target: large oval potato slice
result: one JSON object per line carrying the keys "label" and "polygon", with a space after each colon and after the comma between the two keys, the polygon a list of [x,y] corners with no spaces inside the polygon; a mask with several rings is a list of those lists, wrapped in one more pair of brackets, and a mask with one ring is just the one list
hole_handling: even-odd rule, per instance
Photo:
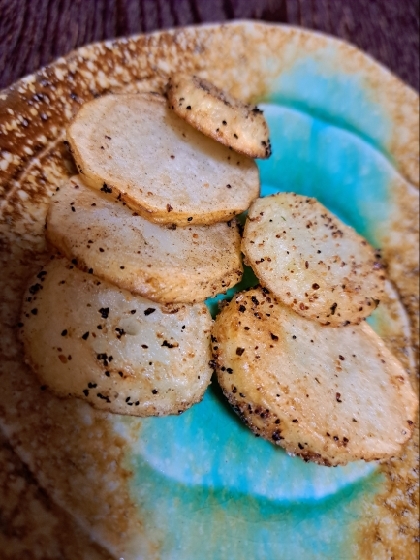
{"label": "large oval potato slice", "polygon": [[318,323],[303,318],[262,290],[258,288],[237,295],[217,318],[212,333],[213,349],[216,357],[218,380],[235,411],[255,433],[284,448],[288,453],[325,465],[342,465],[360,458],[368,461],[391,456],[399,452],[402,444],[410,438],[417,408],[417,400],[405,370],[371,328],[365,323],[340,329],[323,327]]}
{"label": "large oval potato slice", "polygon": [[30,283],[23,302],[20,335],[24,348],[26,360],[33,368],[43,386],[63,396],[76,396],[88,401],[95,407],[116,413],[140,416],[160,416],[180,413],[201,400],[213,371],[209,368],[211,318],[204,304],[163,306],[115,287],[79,270],[63,258],[56,258],[48,263]]}
{"label": "large oval potato slice", "polygon": [[379,254],[354,230],[344,224],[315,199],[289,193],[281,193],[255,201],[251,206],[245,227],[242,248],[247,262],[253,269],[260,282],[275,295],[301,315],[317,321],[324,325],[339,327],[350,323],[357,324],[376,308],[384,292],[384,276]]}
{"label": "large oval potato slice", "polygon": [[206,135],[232,148],[237,152],[241,153],[253,158],[268,158],[271,153],[271,147],[268,135],[268,126],[262,111],[255,106],[243,103],[226,92],[221,90],[208,81],[197,76],[181,75],[173,75],[168,84],[167,93],[170,107],[182,118]]}
{"label": "large oval potato slice", "polygon": [[197,302],[225,291],[236,284],[242,278],[242,268],[240,246],[240,236],[235,222],[221,223],[208,226],[192,226],[185,228],[167,227],[149,222],[120,202],[85,186],[77,175],[61,186],[51,199],[47,219],[47,239],[70,260],[75,259],[78,267],[131,292],[164,303]]}
{"label": "large oval potato slice", "polygon": [[259,196],[259,175],[254,161],[233,151],[201,134],[168,108],[166,99],[156,94],[106,95],[83,105],[68,129],[67,134],[77,165],[85,180],[94,188],[118,195],[132,208],[149,220],[160,223],[181,225],[208,224],[229,220],[249,207],[250,203]]}

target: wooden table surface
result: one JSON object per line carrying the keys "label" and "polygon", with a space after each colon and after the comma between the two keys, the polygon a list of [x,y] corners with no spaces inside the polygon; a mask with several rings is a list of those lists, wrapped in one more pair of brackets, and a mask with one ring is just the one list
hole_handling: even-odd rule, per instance
{"label": "wooden table surface", "polygon": [[0,88],[7,87],[17,79],[30,73],[60,56],[79,46],[93,42],[116,37],[159,29],[204,22],[217,22],[240,18],[258,19],[304,26],[343,38],[369,53],[415,89],[419,90],[419,0],[0,0]]}

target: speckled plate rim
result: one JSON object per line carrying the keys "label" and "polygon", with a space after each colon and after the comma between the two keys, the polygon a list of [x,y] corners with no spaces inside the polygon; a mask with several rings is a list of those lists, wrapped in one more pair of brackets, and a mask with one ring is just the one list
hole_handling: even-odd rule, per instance
{"label": "speckled plate rim", "polygon": [[[360,134],[386,155],[404,179],[414,187],[418,187],[419,120],[418,94],[394,77],[388,70],[353,46],[331,37],[297,28],[244,21],[238,21],[230,24],[183,28],[101,43],[81,48],[0,92],[0,234],[0,256],[9,265],[14,258],[22,259],[16,273],[25,276],[33,253],[43,253],[45,247],[42,226],[49,194],[61,178],[73,170],[62,146],[63,127],[70,119],[80,104],[94,96],[122,89],[135,91],[162,90],[168,75],[173,69],[197,72],[242,97],[252,100],[264,99],[281,67],[293,65],[293,56],[282,52],[287,43],[294,42],[299,53],[319,53],[332,46],[344,71],[350,74],[356,74],[364,80],[376,102],[387,111],[392,127],[390,136],[385,143],[372,131],[363,129],[363,122],[353,117],[340,125]],[[23,279],[12,287],[3,283],[2,323],[9,331],[14,328],[17,308],[16,295],[21,292]],[[8,418],[3,406],[0,413],[2,426],[21,458],[36,472],[32,459],[13,424],[18,419]],[[414,293],[412,280],[407,285],[406,298],[414,328],[418,321],[418,295]],[[37,478],[59,504],[62,500],[54,492],[54,486],[42,472]],[[0,353],[8,359],[2,362],[8,367],[16,356],[9,358],[10,350],[3,340]],[[228,46],[242,53],[240,58],[225,57]],[[11,249],[10,243],[12,229],[18,243]],[[306,106],[308,113],[318,108]]]}

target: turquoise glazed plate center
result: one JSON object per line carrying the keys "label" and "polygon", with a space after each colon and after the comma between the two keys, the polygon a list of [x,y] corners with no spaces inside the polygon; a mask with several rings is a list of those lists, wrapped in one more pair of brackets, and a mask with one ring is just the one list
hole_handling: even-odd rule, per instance
{"label": "turquoise glazed plate center", "polygon": [[[137,451],[129,458],[136,475],[132,483],[132,491],[155,532],[160,527],[163,535],[162,558],[175,560],[181,552],[184,559],[238,559],[347,558],[353,525],[360,507],[360,497],[376,493],[381,483],[381,476],[375,472],[375,465],[359,462],[336,468],[323,467],[290,457],[282,450],[268,442],[258,439],[237,419],[214,380],[202,402],[179,417],[143,420]],[[342,119],[335,119],[333,114],[317,111],[313,115],[298,102],[293,103],[289,79],[287,103],[278,94],[262,106],[269,124],[273,153],[270,159],[259,162],[263,196],[280,191],[290,191],[315,197],[379,248],[384,234],[383,228],[392,212],[388,187],[397,171],[374,143],[343,126]],[[319,101],[325,99],[331,84],[321,81],[321,91],[317,91],[318,83],[309,73],[302,75],[300,69],[294,86],[310,88]],[[366,113],[372,116],[372,127],[386,133],[388,122],[375,111]],[[202,526],[207,526],[206,534],[221,535],[217,542],[203,541],[198,534]],[[255,284],[257,280],[248,269],[239,289]],[[209,308],[215,313],[218,299],[231,296],[237,290],[231,290],[228,294],[208,301]],[[359,87],[354,79],[346,83],[344,75],[339,83],[346,90]],[[362,94],[359,90],[353,97],[359,105]],[[373,321],[374,327],[380,332],[380,322]],[[303,537],[296,540],[296,530]],[[168,514],[162,519],[162,510]]]}

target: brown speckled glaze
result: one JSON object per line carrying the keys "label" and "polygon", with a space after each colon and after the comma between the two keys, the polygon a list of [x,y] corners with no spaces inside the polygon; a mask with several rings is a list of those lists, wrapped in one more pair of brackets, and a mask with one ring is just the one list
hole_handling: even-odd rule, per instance
{"label": "brown speckled glaze", "polygon": [[74,519],[51,501],[46,493],[39,487],[37,482],[13,450],[4,435],[0,433],[0,514],[2,522],[2,529],[0,533],[0,549],[3,559],[35,560],[43,558],[76,558],[82,560],[112,560],[110,554],[91,541],[85,530],[78,526]]}
{"label": "brown speckled glaze", "polygon": [[[141,435],[140,422],[124,436],[116,433],[106,415],[77,400],[61,400],[42,390],[33,375],[23,364],[21,350],[16,341],[16,330],[22,293],[27,279],[45,258],[44,224],[49,197],[63,179],[74,172],[73,163],[63,144],[65,127],[82,103],[97,95],[122,91],[162,91],[171,72],[194,72],[246,101],[256,101],[264,97],[274,79],[304,53],[316,53],[332,42],[338,50],[341,70],[361,76],[376,102],[386,110],[392,124],[390,140],[383,148],[390,156],[400,174],[400,184],[391,190],[399,200],[399,214],[394,216],[384,254],[390,274],[410,315],[414,344],[418,335],[418,200],[419,164],[418,95],[374,61],[353,47],[330,38],[298,29],[237,21],[229,25],[196,27],[163,32],[84,47],[0,93],[0,317],[2,329],[0,344],[0,424],[17,455],[8,449],[0,455],[1,467],[21,470],[18,455],[48,495],[38,507],[38,490],[31,488],[21,506],[27,512],[23,522],[22,538],[26,546],[44,546],[42,539],[50,539],[50,546],[59,546],[59,535],[53,531],[40,534],[32,510],[61,508],[77,519],[83,526],[89,558],[107,558],[107,554],[89,544],[89,537],[108,548],[116,558],[128,541],[140,543],[146,559],[159,559],[159,537],[142,539],[142,514],[131,501],[126,482],[132,475],[124,463],[124,449]],[[381,467],[386,477],[387,489],[366,505],[358,542],[354,544],[354,558],[415,559],[418,553],[418,425],[414,437],[406,447],[402,457],[393,459]],[[63,511],[56,515],[56,527],[68,527],[68,539],[77,538],[78,527],[71,528]],[[19,558],[19,551],[7,536],[2,537],[10,548],[10,558]],[[75,558],[75,551],[62,545],[60,558]],[[13,492],[3,476],[1,498],[9,500],[7,492]],[[400,338],[390,340],[398,353]],[[21,485],[35,484],[22,479]]]}

